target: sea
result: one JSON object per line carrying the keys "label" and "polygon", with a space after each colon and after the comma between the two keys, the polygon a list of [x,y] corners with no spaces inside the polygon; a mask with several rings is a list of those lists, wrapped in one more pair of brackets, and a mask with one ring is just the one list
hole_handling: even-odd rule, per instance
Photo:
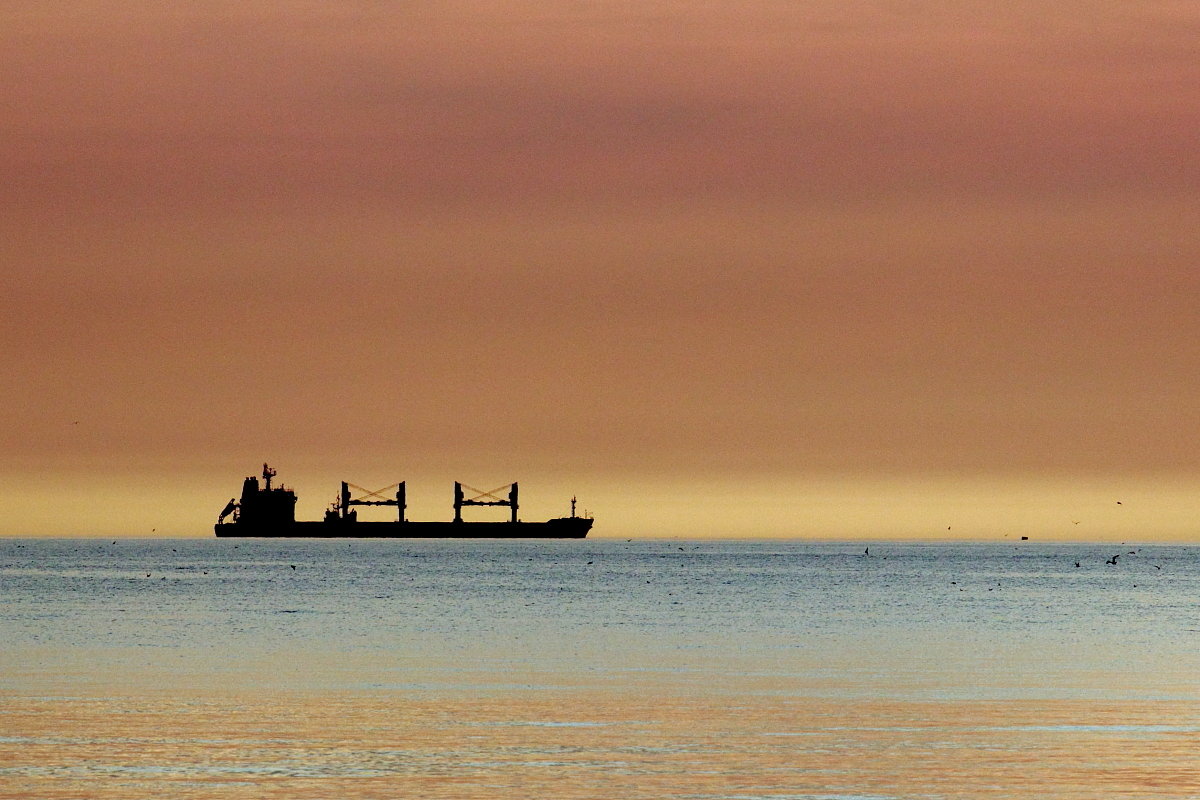
{"label": "sea", "polygon": [[1200,798],[1200,547],[1138,544],[956,543],[610,539],[563,541],[501,540],[11,539],[0,539],[0,798],[686,798],[690,800],[891,800],[895,798]]}

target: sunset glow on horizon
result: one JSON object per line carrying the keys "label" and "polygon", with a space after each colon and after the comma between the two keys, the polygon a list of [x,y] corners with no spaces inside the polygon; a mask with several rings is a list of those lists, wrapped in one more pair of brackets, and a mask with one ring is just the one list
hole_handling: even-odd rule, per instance
{"label": "sunset glow on horizon", "polygon": [[5,535],[208,535],[222,504],[266,460],[301,494],[300,515],[316,519],[341,480],[410,483],[415,517],[445,518],[450,481],[521,481],[527,519],[557,515],[573,493],[598,517],[593,536],[760,536],[1190,540],[1200,538],[1200,386],[1200,60],[1200,8],[1182,2],[1041,4],[826,2],[376,3],[157,2],[41,4],[17,0],[0,11],[0,199],[1,385],[9,412],[0,432]]}

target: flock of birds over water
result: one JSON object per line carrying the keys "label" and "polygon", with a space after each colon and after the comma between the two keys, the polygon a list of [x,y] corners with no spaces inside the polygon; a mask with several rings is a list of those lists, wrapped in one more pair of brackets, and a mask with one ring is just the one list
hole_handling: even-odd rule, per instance
{"label": "flock of birds over water", "polygon": [[[1104,564],[1110,566],[1120,566],[1119,559],[1123,556],[1138,556],[1143,551],[1139,548],[1134,550],[1129,550],[1123,553],[1116,553],[1104,561]],[[873,557],[869,546],[865,547],[861,557],[868,558]],[[1082,568],[1083,564],[1077,559],[1074,563],[1074,568]],[[1151,564],[1154,570],[1161,571],[1162,567],[1160,564]],[[297,564],[287,564],[291,571],[297,571]],[[147,579],[153,577],[153,572],[148,572],[144,574]],[[16,547],[21,550],[27,546],[24,544],[17,544]],[[880,556],[877,552],[876,557],[887,560],[887,555]],[[1027,541],[1029,536],[1021,536],[1021,541]],[[700,549],[700,545],[695,545],[690,549],[695,550]],[[209,575],[209,570],[202,570],[202,575]],[[118,545],[118,540],[112,540],[111,545]],[[171,548],[171,553],[178,553],[177,548]],[[234,544],[232,549],[239,549],[240,545]],[[681,546],[676,548],[682,552],[686,549]],[[588,560],[587,565],[593,565],[594,561]],[[634,539],[626,539],[626,543],[631,543]],[[163,575],[160,580],[167,580],[167,576]],[[353,543],[348,543],[347,547],[353,547]],[[177,569],[188,569],[184,567],[177,567]],[[1013,548],[1019,550],[1019,545]],[[952,581],[952,584],[957,583]]]}
{"label": "flock of birds over water", "polygon": [[[1105,565],[1112,566],[1120,566],[1119,561],[1122,555],[1131,556],[1136,556],[1140,554],[1141,548],[1134,550],[1129,550],[1124,553],[1116,553],[1104,561]],[[863,557],[872,557],[869,546],[864,549]],[[1082,562],[1078,560],[1074,562],[1074,568],[1082,568]],[[1157,571],[1161,571],[1162,567],[1158,564],[1150,565]],[[292,571],[296,571],[298,567],[294,564],[287,564]],[[1020,536],[1021,541],[1029,541],[1029,536]],[[146,573],[145,578],[151,578],[154,573]],[[1072,524],[1079,525],[1081,521],[1071,520]],[[18,544],[17,548],[24,548],[25,544]],[[1116,505],[1123,505],[1122,501],[1117,500]],[[161,576],[159,580],[167,580],[166,576]],[[207,570],[202,570],[203,575],[209,574]],[[151,533],[156,533],[156,528],[151,528]],[[112,544],[117,545],[118,541],[113,539]],[[684,547],[678,547],[678,551],[684,551]],[[631,539],[625,539],[626,543],[634,541]],[[588,561],[587,565],[592,565],[594,561]],[[699,549],[699,546],[693,546],[693,550]],[[234,549],[238,549],[239,545],[234,544]],[[177,552],[177,548],[172,548],[173,553]],[[947,526],[947,530],[951,530],[953,526]],[[886,555],[881,558],[887,559]]]}

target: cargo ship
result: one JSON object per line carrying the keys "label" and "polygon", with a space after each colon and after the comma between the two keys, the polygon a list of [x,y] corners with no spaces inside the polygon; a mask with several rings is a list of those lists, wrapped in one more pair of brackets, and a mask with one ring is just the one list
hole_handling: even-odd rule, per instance
{"label": "cargo ship", "polygon": [[[594,521],[589,514],[576,516],[576,499],[572,496],[570,516],[539,522],[523,522],[518,517],[518,483],[483,492],[455,481],[452,521],[410,521],[406,519],[406,491],[404,481],[373,492],[343,481],[337,498],[320,521],[299,521],[295,519],[296,493],[289,488],[271,485],[277,472],[264,463],[261,484],[257,476],[244,478],[240,499],[232,498],[219,515],[215,528],[216,537],[399,538],[585,538]],[[463,521],[462,508],[472,506],[507,507],[511,518],[503,521]],[[392,521],[359,521],[356,506],[388,506],[397,508],[397,519]]]}

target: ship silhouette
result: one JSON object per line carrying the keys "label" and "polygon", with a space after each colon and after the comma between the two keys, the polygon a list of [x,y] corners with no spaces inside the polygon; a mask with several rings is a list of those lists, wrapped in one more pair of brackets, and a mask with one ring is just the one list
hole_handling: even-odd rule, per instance
{"label": "ship silhouette", "polygon": [[[244,478],[240,499],[232,498],[222,511],[214,528],[216,537],[396,538],[584,538],[594,524],[590,515],[576,516],[576,499],[572,496],[570,516],[538,522],[523,522],[518,517],[518,484],[514,483],[485,492],[454,482],[454,519],[449,521],[410,521],[406,519],[406,487],[404,481],[373,492],[343,481],[337,498],[320,521],[299,521],[295,519],[296,493],[289,488],[271,485],[276,471],[264,463],[261,483],[256,475]],[[469,506],[508,507],[511,519],[504,521],[463,521],[462,509]],[[397,508],[397,519],[392,521],[359,521],[356,506],[388,506]]]}

